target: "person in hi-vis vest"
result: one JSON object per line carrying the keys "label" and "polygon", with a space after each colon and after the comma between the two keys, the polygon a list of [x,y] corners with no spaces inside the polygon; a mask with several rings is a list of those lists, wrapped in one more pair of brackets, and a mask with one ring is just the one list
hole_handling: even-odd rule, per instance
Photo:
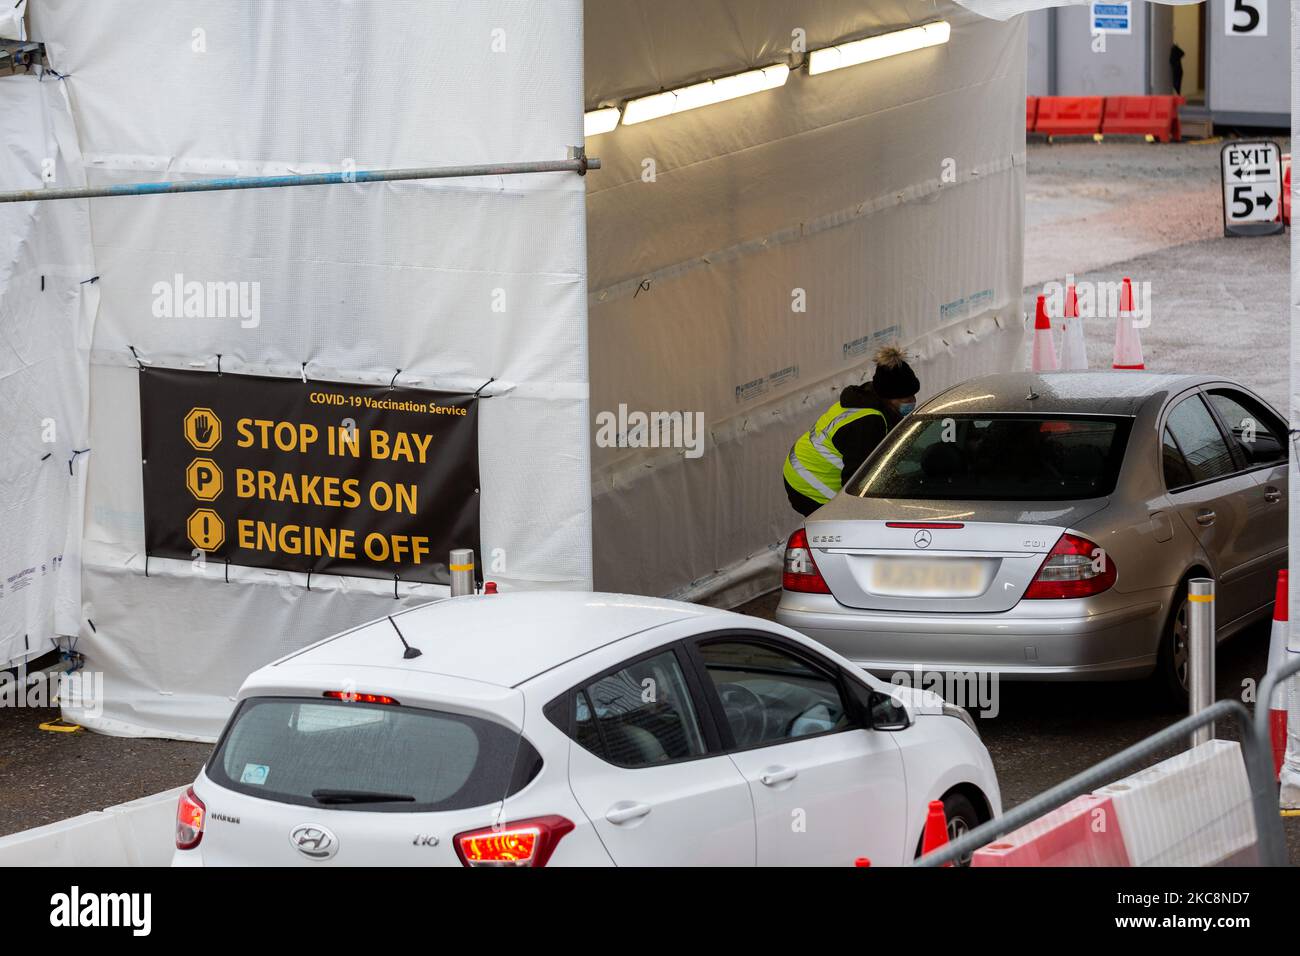
{"label": "person in hi-vis vest", "polygon": [[871,383],[845,387],[837,401],[793,445],[783,467],[784,484],[791,505],[802,515],[807,516],[831,499],[850,478],[891,428],[914,409],[920,384],[901,349],[890,346],[879,349],[875,357],[876,367]]}

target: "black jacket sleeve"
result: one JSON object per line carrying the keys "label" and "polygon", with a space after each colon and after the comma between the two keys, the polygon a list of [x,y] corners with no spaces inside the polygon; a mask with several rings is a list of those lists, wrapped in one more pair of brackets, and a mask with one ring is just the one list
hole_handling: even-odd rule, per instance
{"label": "black jacket sleeve", "polygon": [[885,436],[888,430],[886,422],[880,415],[870,414],[843,426],[835,433],[833,441],[844,463],[841,476],[842,485],[846,485],[854,473]]}

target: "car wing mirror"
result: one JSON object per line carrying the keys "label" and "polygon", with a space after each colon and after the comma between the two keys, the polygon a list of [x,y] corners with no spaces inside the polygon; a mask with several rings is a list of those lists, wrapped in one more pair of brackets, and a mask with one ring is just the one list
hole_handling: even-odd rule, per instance
{"label": "car wing mirror", "polygon": [[897,731],[905,729],[913,723],[906,707],[893,696],[877,690],[872,690],[869,697],[871,729],[881,731]]}

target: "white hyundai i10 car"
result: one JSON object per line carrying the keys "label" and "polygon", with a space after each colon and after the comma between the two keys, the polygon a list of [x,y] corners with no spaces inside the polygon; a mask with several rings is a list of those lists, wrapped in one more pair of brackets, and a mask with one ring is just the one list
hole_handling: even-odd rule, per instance
{"label": "white hyundai i10 car", "polygon": [[364,624],[253,672],[207,764],[178,805],[175,865],[851,865],[864,856],[874,865],[902,864],[917,856],[929,801],[943,800],[953,835],[1001,813],[994,767],[969,715],[931,695],[883,684],[843,658],[783,625],[704,607],[636,596],[536,592],[447,599]]}

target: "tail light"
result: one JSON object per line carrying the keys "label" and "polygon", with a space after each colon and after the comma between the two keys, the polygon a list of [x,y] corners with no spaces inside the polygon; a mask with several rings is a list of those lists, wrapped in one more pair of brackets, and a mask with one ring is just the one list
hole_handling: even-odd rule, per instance
{"label": "tail light", "polygon": [[1024,595],[1025,599],[1053,599],[1086,597],[1100,593],[1110,588],[1116,581],[1116,568],[1110,557],[1091,540],[1067,533],[1062,535],[1046,558]]}
{"label": "tail light", "polygon": [[177,808],[175,844],[177,849],[182,850],[192,849],[198,846],[203,836],[206,812],[205,804],[196,796],[193,787],[189,787],[180,797]]}
{"label": "tail light", "polygon": [[323,696],[330,699],[346,702],[355,702],[386,705],[397,705],[398,701],[389,696],[366,693],[359,693],[351,691],[324,691]]}
{"label": "tail light", "polygon": [[574,824],[564,816],[552,815],[511,822],[501,827],[491,827],[460,833],[454,839],[454,847],[463,865],[470,867],[488,866],[501,867],[541,867],[545,865],[563,836],[574,829]]}
{"label": "tail light", "polygon": [[960,529],[964,528],[964,523],[958,522],[920,522],[888,521],[885,523],[887,528],[908,529]]}
{"label": "tail light", "polygon": [[789,537],[784,555],[782,586],[784,590],[796,592],[830,594],[830,590],[817,567],[804,529],[800,528]]}

